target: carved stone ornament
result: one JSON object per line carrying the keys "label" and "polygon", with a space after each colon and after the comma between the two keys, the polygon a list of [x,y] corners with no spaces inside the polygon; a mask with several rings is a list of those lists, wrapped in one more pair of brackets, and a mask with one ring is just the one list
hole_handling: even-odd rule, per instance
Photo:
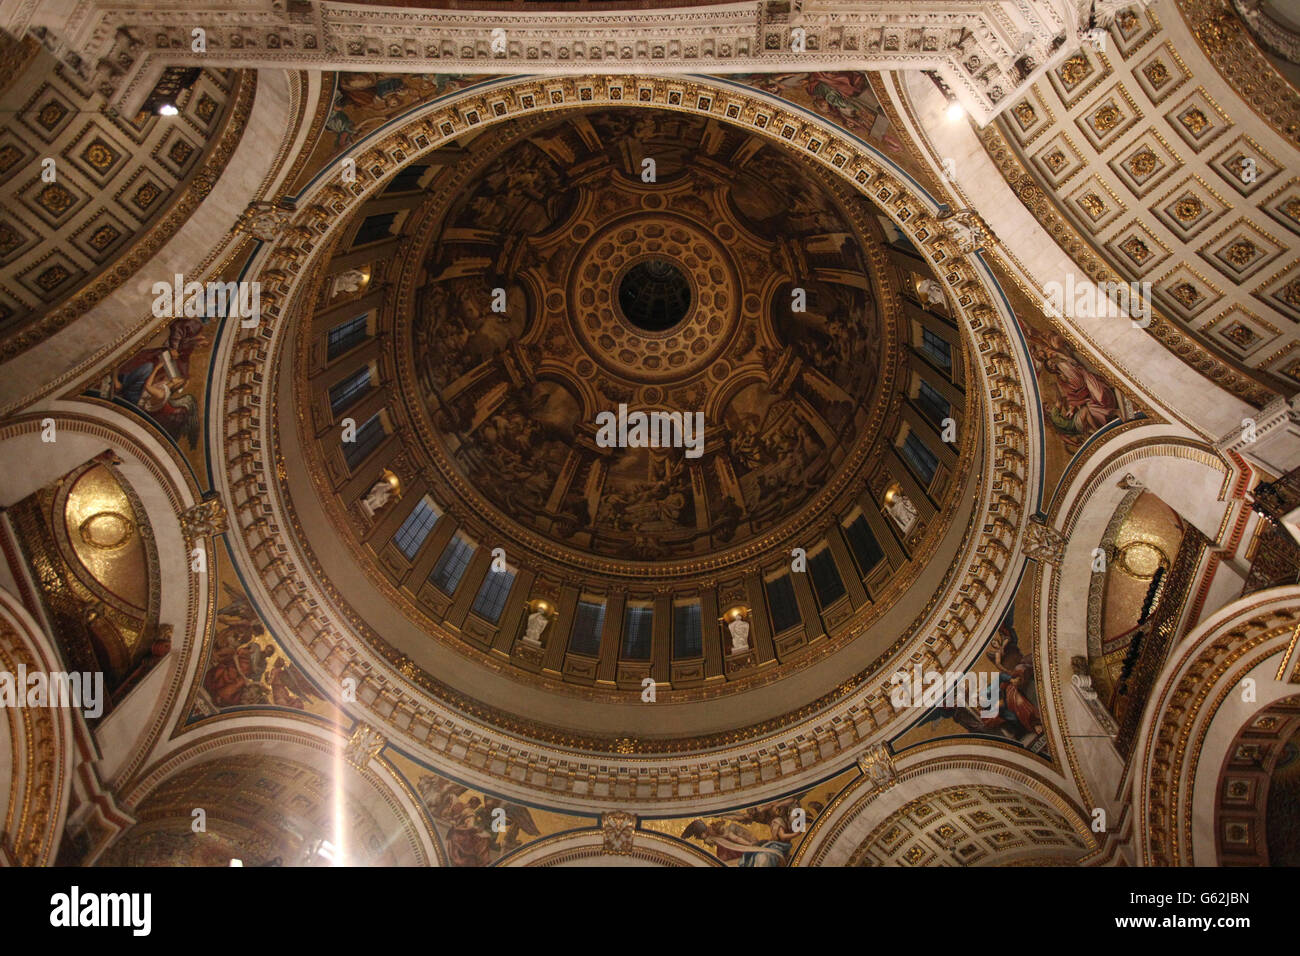
{"label": "carved stone ornament", "polygon": [[227,512],[219,497],[214,493],[209,493],[203,500],[179,516],[183,534],[188,542],[193,542],[201,538],[212,537],[224,533],[228,527]]}
{"label": "carved stone ornament", "polygon": [[235,223],[235,231],[248,233],[262,242],[271,242],[277,239],[290,218],[289,212],[276,204],[264,201],[251,202]]}
{"label": "carved stone ornament", "polygon": [[963,255],[979,251],[995,241],[992,232],[979,214],[973,209],[962,209],[953,211],[939,218],[938,222],[948,237],[956,246],[957,253]]}
{"label": "carved stone ornament", "polygon": [[869,748],[857,761],[859,767],[865,776],[872,784],[874,789],[882,789],[892,784],[895,780],[897,775],[892,754],[886,744],[878,743]]}
{"label": "carved stone ornament", "polygon": [[365,273],[357,269],[349,269],[338,274],[334,279],[331,297],[335,297],[341,294],[357,292],[366,279]]}
{"label": "carved stone ornament", "polygon": [[1066,536],[1057,529],[1036,521],[1031,521],[1025,529],[1024,550],[1027,557],[1045,564],[1058,565],[1063,559],[1067,541]]}
{"label": "carved stone ornament", "polygon": [[621,811],[615,811],[602,814],[603,854],[626,855],[631,853],[634,842],[636,822],[636,815]]}
{"label": "carved stone ornament", "polygon": [[358,767],[363,767],[373,758],[379,755],[386,743],[385,738],[375,729],[361,722],[356,728],[345,747],[344,755],[346,760],[351,764]]}

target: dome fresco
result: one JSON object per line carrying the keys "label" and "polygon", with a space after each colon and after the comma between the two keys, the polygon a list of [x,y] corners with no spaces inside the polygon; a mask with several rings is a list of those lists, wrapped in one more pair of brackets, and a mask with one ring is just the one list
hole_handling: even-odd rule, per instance
{"label": "dome fresco", "polygon": [[[631,109],[584,113],[504,143],[498,155],[475,170],[445,209],[433,210],[417,256],[424,281],[415,291],[409,353],[422,411],[438,436],[436,450],[507,519],[573,548],[622,559],[655,560],[716,552],[772,529],[815,497],[858,441],[875,427],[885,346],[897,333],[883,327],[869,250],[878,243],[864,215],[850,220],[829,183],[779,150],[674,113]],[[597,415],[624,405],[632,412],[704,413],[703,455],[687,460],[679,448],[601,448],[592,441]],[[646,183],[630,148],[655,157],[655,181]],[[662,328],[645,328],[655,308],[676,310]],[[490,310],[494,288],[505,289],[504,311]],[[648,304],[627,304],[629,280]],[[507,234],[514,247],[501,254]]]}
{"label": "dome fresco", "polygon": [[[304,543],[320,558],[331,590],[368,625],[376,589],[417,631],[361,628],[373,647],[411,659],[429,654],[428,636],[531,690],[490,705],[517,714],[548,715],[570,731],[600,735],[638,725],[638,739],[662,739],[648,714],[628,724],[613,711],[553,713],[547,694],[633,704],[651,679],[673,700],[699,701],[730,694],[851,646],[856,670],[919,632],[920,620],[897,603],[923,571],[931,588],[949,573],[949,562],[918,559],[962,543],[956,459],[975,454],[978,430],[947,446],[936,440],[941,418],[967,421],[961,335],[949,317],[931,316],[948,356],[941,370],[914,362],[902,290],[932,271],[912,257],[905,272],[890,254],[879,206],[786,147],[738,127],[663,108],[578,109],[499,124],[442,149],[420,174],[399,172],[381,195],[409,189],[396,239],[372,236],[369,206],[338,228],[334,262],[368,261],[368,289],[385,289],[365,345],[330,358],[327,340],[351,308],[332,282],[298,332],[297,393],[312,402],[312,479],[326,521],[342,533],[368,584],[330,563],[328,537],[304,520]],[[714,731],[782,706],[775,695],[761,706],[696,712],[689,724]],[[909,424],[903,406],[924,377],[946,396],[921,423]],[[379,438],[380,448],[357,460],[333,428],[347,417]],[[387,478],[355,505],[355,490],[381,459],[402,488],[421,491],[392,502]],[[829,669],[808,677],[817,695],[835,695],[844,675]],[[415,672],[441,685],[432,659]],[[879,494],[892,502],[887,511],[862,505]]]}

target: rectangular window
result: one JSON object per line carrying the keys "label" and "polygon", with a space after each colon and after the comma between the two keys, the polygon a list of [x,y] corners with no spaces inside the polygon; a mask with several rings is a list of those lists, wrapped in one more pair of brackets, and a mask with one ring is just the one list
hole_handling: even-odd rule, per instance
{"label": "rectangular window", "polygon": [[923,442],[915,432],[909,431],[901,449],[904,457],[923,485],[928,486],[937,471],[938,459]]}
{"label": "rectangular window", "polygon": [[357,316],[338,325],[329,330],[327,338],[327,360],[331,361],[344,354],[368,338],[368,321],[369,317],[368,313]]}
{"label": "rectangular window", "polygon": [[766,589],[772,620],[774,633],[780,633],[799,623],[801,619],[790,575],[787,573],[766,581]]}
{"label": "rectangular window", "polygon": [[576,653],[592,656],[598,655],[605,614],[605,606],[603,602],[579,601],[570,641],[570,650]]}
{"label": "rectangular window", "polygon": [[408,560],[413,560],[439,517],[438,511],[428,498],[423,498],[403,522],[394,536],[393,541]]}
{"label": "rectangular window", "polygon": [[365,219],[355,236],[352,243],[353,248],[378,241],[389,237],[391,228],[397,216],[396,212],[369,216]]}
{"label": "rectangular window", "polygon": [[703,655],[702,640],[702,609],[699,603],[674,605],[673,636],[673,658],[683,659],[699,657]]}
{"label": "rectangular window", "polygon": [[922,342],[921,351],[935,364],[939,367],[946,370],[951,368],[952,363],[951,352],[951,346],[946,340],[927,329],[922,329]]}
{"label": "rectangular window", "polygon": [[419,188],[419,181],[429,168],[428,164],[407,166],[398,173],[390,182],[384,190],[384,194],[393,194],[413,191]]}
{"label": "rectangular window", "polygon": [[854,521],[844,527],[845,535],[861,575],[866,576],[884,558],[884,554],[877,541],[865,517],[860,514]]}
{"label": "rectangular window", "polygon": [[381,443],[386,433],[378,412],[364,423],[358,429],[352,442],[343,442],[343,449],[345,458],[350,469],[355,471]]}
{"label": "rectangular window", "polygon": [[365,366],[345,378],[329,389],[330,408],[336,417],[343,411],[355,403],[370,388],[371,378],[369,366]]}
{"label": "rectangular window", "polygon": [[823,608],[837,600],[847,592],[839,573],[830,548],[826,547],[808,558],[812,581],[819,603]]}
{"label": "rectangular window", "polygon": [[430,580],[446,594],[453,595],[476,548],[470,541],[457,533],[445,548],[430,576]]}
{"label": "rectangular window", "polygon": [[625,659],[645,660],[650,658],[653,632],[653,607],[628,604],[625,610],[622,656]]}
{"label": "rectangular window", "polygon": [[474,613],[493,624],[498,622],[515,579],[515,572],[508,569],[503,571],[489,571],[481,585],[473,605]]}
{"label": "rectangular window", "polygon": [[951,405],[943,396],[926,381],[922,380],[916,400],[918,406],[930,421],[938,428],[942,429],[944,419],[951,416]]}

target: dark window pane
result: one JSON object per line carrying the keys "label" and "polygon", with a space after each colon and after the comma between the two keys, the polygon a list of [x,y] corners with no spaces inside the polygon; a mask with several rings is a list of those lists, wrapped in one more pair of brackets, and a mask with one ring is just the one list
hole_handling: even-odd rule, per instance
{"label": "dark window pane", "polygon": [[407,166],[393,178],[384,190],[385,194],[392,194],[412,191],[419,188],[419,180],[429,168],[428,164]]}
{"label": "dark window pane", "polygon": [[622,657],[626,659],[646,659],[650,658],[653,629],[653,607],[627,605],[625,612]]}
{"label": "dark window pane", "polygon": [[493,624],[498,622],[515,579],[515,572],[508,570],[502,571],[489,571],[480,587],[473,606],[473,612]]}
{"label": "dark window pane", "polygon": [[430,576],[430,580],[449,596],[454,593],[475,550],[474,546],[457,534],[444,550]]}
{"label": "dark window pane", "polygon": [[701,656],[703,652],[702,643],[702,611],[700,603],[676,605],[674,609],[673,637],[674,641],[673,657],[678,658],[692,658]]}
{"label": "dark window pane", "polygon": [[845,535],[861,575],[865,577],[885,556],[864,516],[860,515],[845,528]]}
{"label": "dark window pane", "polygon": [[438,518],[438,512],[427,499],[422,499],[404,521],[394,536],[395,544],[408,560],[412,560],[420,548]]}
{"label": "dark window pane", "polygon": [[366,365],[342,380],[329,390],[329,395],[332,413],[336,416],[356,402],[370,388],[370,369]]}
{"label": "dark window pane", "polygon": [[922,329],[922,352],[930,358],[935,364],[944,369],[951,369],[951,346],[946,340],[927,329]]}
{"label": "dark window pane", "polygon": [[784,574],[766,582],[766,590],[771,612],[774,633],[779,633],[800,622],[800,616],[792,583],[789,574]]}
{"label": "dark window pane", "polygon": [[361,246],[387,238],[390,234],[391,227],[396,218],[397,213],[388,213],[366,217],[352,242],[353,247]]}
{"label": "dark window pane", "polygon": [[929,420],[938,428],[942,429],[944,419],[951,416],[951,405],[941,394],[922,379],[916,401],[918,405]]}
{"label": "dark window pane", "polygon": [[818,600],[824,608],[845,594],[845,588],[835,563],[831,550],[828,546],[809,558],[809,569]]}
{"label": "dark window pane", "polygon": [[908,462],[912,469],[921,480],[923,484],[928,485],[937,471],[938,459],[914,432],[909,432],[902,447],[903,456]]}
{"label": "dark window pane", "polygon": [[368,314],[363,314],[334,327],[328,332],[327,359],[331,361],[353,348],[368,338]]}
{"label": "dark window pane", "polygon": [[598,654],[605,613],[605,604],[580,601],[578,605],[570,643],[570,650],[593,657]]}
{"label": "dark window pane", "polygon": [[355,470],[378,446],[386,435],[379,414],[377,413],[357,429],[354,441],[343,443],[343,447],[345,458],[350,469]]}

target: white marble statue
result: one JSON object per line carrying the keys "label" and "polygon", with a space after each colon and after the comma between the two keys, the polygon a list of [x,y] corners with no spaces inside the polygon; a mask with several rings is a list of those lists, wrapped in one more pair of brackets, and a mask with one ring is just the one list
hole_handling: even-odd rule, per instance
{"label": "white marble statue", "polygon": [[897,493],[887,506],[887,510],[904,534],[908,533],[917,521],[918,513],[916,507],[905,494]]}
{"label": "white marble statue", "polygon": [[534,610],[528,615],[526,626],[526,632],[523,638],[523,642],[540,647],[541,643],[540,636],[549,623],[549,618],[542,610]]}
{"label": "white marble statue", "polygon": [[332,297],[344,293],[350,293],[358,291],[365,279],[365,275],[362,271],[355,269],[349,269],[336,276],[333,283]]}
{"label": "white marble statue", "polygon": [[386,473],[369,490],[362,503],[371,516],[375,514],[387,505],[396,495],[395,481]]}
{"label": "white marble statue", "polygon": [[918,291],[924,296],[926,304],[930,306],[946,306],[946,301],[945,296],[942,286],[936,281],[932,279],[924,279],[918,285]]}
{"label": "white marble statue", "polygon": [[750,628],[750,623],[740,617],[736,617],[728,623],[728,629],[732,641],[731,654],[737,654],[746,652],[750,649],[748,639]]}

